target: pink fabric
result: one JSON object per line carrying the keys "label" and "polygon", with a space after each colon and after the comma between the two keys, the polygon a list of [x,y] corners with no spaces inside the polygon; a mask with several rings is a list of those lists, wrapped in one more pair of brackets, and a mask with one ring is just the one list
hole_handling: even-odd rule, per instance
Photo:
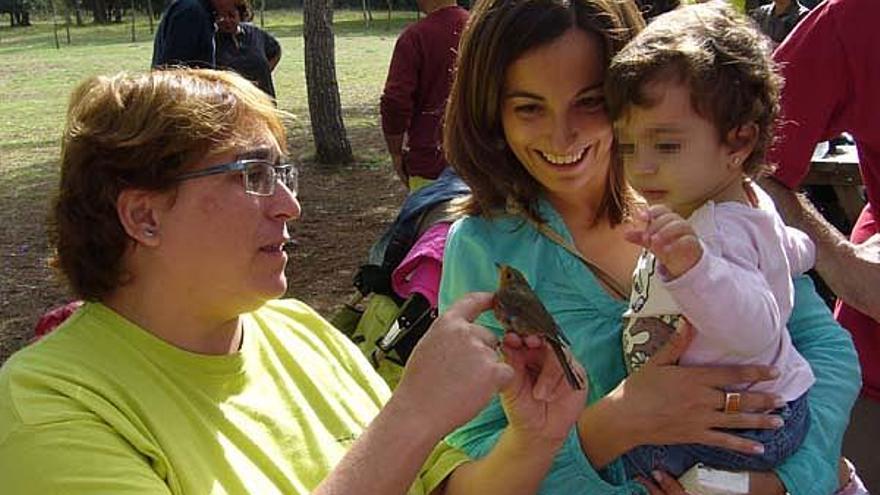
{"label": "pink fabric", "polygon": [[[843,131],[849,131],[855,138],[859,154],[861,172],[870,205],[877,205],[880,200],[880,101],[880,59],[878,55],[880,32],[876,21],[880,18],[880,0],[827,0],[816,7],[798,26],[774,54],[774,58],[780,65],[785,82],[781,100],[783,124],[778,135],[780,139],[768,158],[779,165],[776,177],[791,188],[797,187],[809,170],[811,155],[816,142],[833,137]],[[846,305],[839,304],[835,314],[839,322],[851,332],[861,361],[863,376],[863,394],[880,401],[880,327],[880,323]],[[879,231],[870,209],[865,209],[853,230],[852,240],[858,244]]]}
{"label": "pink fabric", "polygon": [[811,367],[794,347],[786,327],[794,303],[794,295],[791,277],[812,268],[815,258],[815,246],[805,233],[785,226],[767,194],[755,187],[760,203],[760,209],[734,202],[708,203],[699,209],[690,219],[704,246],[704,254],[697,264],[682,276],[663,283],[698,332],[680,361],[685,365],[712,364],[771,364],[781,372],[776,380],[754,384],[748,389],[776,393],[789,402],[799,397],[815,382]]}
{"label": "pink fabric", "polygon": [[446,239],[451,223],[441,222],[428,229],[416,242],[402,262],[393,272],[391,277],[392,287],[398,295],[405,298],[414,293],[420,293],[430,302],[431,306],[436,308],[438,303],[438,294],[442,269],[442,260]]}
{"label": "pink fabric", "polygon": [[56,328],[78,309],[83,303],[83,301],[74,301],[55,308],[43,314],[36,324],[34,335],[34,340],[41,338]]}

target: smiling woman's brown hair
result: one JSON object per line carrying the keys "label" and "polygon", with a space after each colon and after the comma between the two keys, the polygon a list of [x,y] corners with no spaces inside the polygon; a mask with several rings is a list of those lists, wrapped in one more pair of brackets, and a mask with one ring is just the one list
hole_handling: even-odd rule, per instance
{"label": "smiling woman's brown hair", "polygon": [[[444,146],[447,160],[470,186],[473,194],[464,207],[468,213],[490,215],[511,201],[531,218],[540,221],[537,211],[537,202],[542,186],[527,172],[506,143],[501,121],[501,101],[506,71],[511,64],[528,51],[554,41],[571,28],[576,27],[597,38],[603,51],[602,65],[606,68],[611,59],[645,24],[635,4],[629,0],[486,0],[477,3],[461,39],[458,63],[447,107],[444,128]],[[606,217],[615,225],[623,220],[630,198],[622,175],[610,166],[607,185],[596,219]]]}
{"label": "smiling woman's brown hair", "polygon": [[123,254],[135,244],[122,227],[116,209],[117,198],[124,189],[156,191],[173,190],[177,175],[203,157],[229,151],[253,138],[256,130],[268,128],[282,148],[286,149],[285,130],[281,119],[283,115],[265,94],[242,77],[230,72],[203,70],[180,69],[153,72],[141,75],[120,74],[109,77],[93,77],[80,84],[72,93],[62,140],[60,184],[49,221],[49,240],[55,252],[52,262],[62,273],[76,296],[88,300],[100,300],[128,280],[123,265]]}

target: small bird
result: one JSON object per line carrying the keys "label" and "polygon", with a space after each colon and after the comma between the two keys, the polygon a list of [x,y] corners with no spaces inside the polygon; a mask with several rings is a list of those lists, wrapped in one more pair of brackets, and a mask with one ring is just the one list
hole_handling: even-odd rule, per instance
{"label": "small bird", "polygon": [[508,265],[496,263],[500,274],[499,286],[495,294],[493,309],[495,317],[504,327],[506,331],[510,331],[520,334],[534,334],[543,336],[546,342],[550,345],[559,361],[566,379],[573,389],[578,390],[583,389],[584,385],[583,380],[573,369],[564,349],[569,349],[570,344],[552,317],[532,289],[522,273],[516,269]]}

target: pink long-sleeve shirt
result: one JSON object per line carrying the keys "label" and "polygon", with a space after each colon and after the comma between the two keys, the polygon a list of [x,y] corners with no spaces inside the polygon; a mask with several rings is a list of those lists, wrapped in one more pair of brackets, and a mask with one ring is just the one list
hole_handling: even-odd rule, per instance
{"label": "pink long-sleeve shirt", "polygon": [[643,254],[636,271],[627,324],[624,333],[624,351],[630,360],[641,349],[659,347],[660,342],[649,346],[653,325],[638,322],[647,317],[661,318],[670,324],[676,315],[684,315],[697,330],[695,338],[679,362],[684,365],[720,365],[759,364],[776,366],[781,375],[773,381],[745,384],[741,388],[780,394],[786,401],[794,400],[808,390],[815,380],[808,363],[795,349],[786,328],[793,304],[792,275],[808,271],[815,262],[815,246],[803,232],[784,225],[769,197],[756,187],[760,205],[756,208],[737,202],[707,203],[693,213],[688,220],[700,239],[704,252],[697,264],[677,278],[669,280],[650,252]]}

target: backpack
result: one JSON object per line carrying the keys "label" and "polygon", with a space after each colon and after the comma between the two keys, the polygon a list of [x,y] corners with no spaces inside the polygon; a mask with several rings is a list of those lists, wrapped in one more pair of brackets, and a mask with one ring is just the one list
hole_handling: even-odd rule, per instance
{"label": "backpack", "polygon": [[436,180],[407,196],[396,219],[373,246],[367,263],[359,268],[352,282],[356,291],[331,318],[331,323],[348,336],[361,350],[379,373],[393,389],[399,381],[405,364],[418,341],[437,317],[437,310],[423,294],[417,292],[401,295],[396,293],[392,286],[392,274],[425,232],[443,222],[450,223],[458,216],[455,201],[471,191],[449,166]]}

